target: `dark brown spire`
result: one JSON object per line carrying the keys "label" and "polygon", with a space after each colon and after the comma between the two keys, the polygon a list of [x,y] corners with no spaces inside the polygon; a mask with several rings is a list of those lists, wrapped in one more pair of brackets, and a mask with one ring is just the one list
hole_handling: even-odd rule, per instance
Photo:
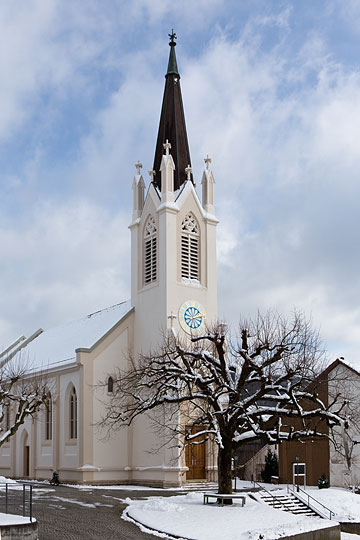
{"label": "dark brown spire", "polygon": [[189,148],[187,137],[184,111],[181,92],[180,81],[180,76],[178,72],[175,50],[176,42],[175,43],[176,35],[173,31],[169,34],[170,40],[170,52],[163,99],[159,128],[155,152],[154,164],[153,168],[156,172],[154,179],[154,183],[161,191],[161,179],[160,168],[162,157],[164,153],[163,145],[167,139],[171,145],[171,154],[175,163],[174,180],[174,190],[177,190],[181,185],[187,181],[187,175],[184,169],[191,164]]}

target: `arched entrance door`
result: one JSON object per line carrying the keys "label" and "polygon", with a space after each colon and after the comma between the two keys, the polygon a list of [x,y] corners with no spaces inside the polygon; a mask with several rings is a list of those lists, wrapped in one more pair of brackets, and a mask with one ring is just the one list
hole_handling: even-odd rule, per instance
{"label": "arched entrance door", "polygon": [[22,457],[21,455],[22,461],[22,476],[25,477],[29,477],[30,475],[30,449],[28,433],[24,430],[21,438],[22,442],[21,446],[22,452]]}
{"label": "arched entrance door", "polygon": [[[194,439],[194,444],[189,444],[185,449],[185,456],[186,466],[190,469],[186,474],[186,479],[191,480],[206,479],[205,458],[205,453],[206,443],[200,444],[201,440],[201,436]],[[203,429],[199,426],[188,428],[193,434]]]}

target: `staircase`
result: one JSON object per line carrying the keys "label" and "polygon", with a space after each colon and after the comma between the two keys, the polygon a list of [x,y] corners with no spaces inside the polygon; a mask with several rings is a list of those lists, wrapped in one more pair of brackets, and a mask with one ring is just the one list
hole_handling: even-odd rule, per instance
{"label": "staircase", "polygon": [[301,501],[291,493],[284,495],[280,495],[272,496],[269,492],[265,491],[261,491],[257,494],[261,499],[263,501],[274,508],[293,513],[293,514],[298,515],[310,516],[320,518],[319,514],[318,514],[303,502]]}

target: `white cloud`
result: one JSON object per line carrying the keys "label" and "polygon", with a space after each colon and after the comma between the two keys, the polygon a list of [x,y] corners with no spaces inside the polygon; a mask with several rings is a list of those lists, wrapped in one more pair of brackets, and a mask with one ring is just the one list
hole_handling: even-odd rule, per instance
{"label": "white cloud", "polygon": [[16,227],[9,230],[2,228],[0,232],[0,250],[2,254],[2,279],[0,285],[0,294],[3,306],[2,315],[7,324],[1,327],[0,344],[6,346],[6,337],[11,334],[15,337],[20,332],[30,333],[39,327],[48,327],[70,318],[80,317],[85,313],[128,299],[129,293],[129,237],[125,232],[127,228],[127,217],[119,213],[114,216],[105,209],[83,200],[78,200],[60,205],[55,201],[41,203],[34,210],[33,215],[24,222],[19,222]]}

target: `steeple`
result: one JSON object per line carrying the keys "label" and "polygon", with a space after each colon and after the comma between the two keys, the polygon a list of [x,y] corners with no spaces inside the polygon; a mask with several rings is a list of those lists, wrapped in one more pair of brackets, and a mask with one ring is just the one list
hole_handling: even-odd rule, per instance
{"label": "steeple", "polygon": [[185,172],[186,168],[191,166],[189,147],[187,137],[184,111],[181,92],[180,81],[180,76],[178,72],[175,50],[176,42],[175,43],[176,35],[172,29],[170,36],[170,52],[164,92],[160,121],[155,152],[154,164],[153,168],[156,173],[154,179],[154,183],[161,191],[161,180],[160,169],[162,157],[164,153],[164,144],[167,140],[171,145],[171,154],[175,164],[174,177],[174,190],[180,188],[182,184],[186,182],[189,176],[191,181],[193,181],[191,172],[190,175]]}

